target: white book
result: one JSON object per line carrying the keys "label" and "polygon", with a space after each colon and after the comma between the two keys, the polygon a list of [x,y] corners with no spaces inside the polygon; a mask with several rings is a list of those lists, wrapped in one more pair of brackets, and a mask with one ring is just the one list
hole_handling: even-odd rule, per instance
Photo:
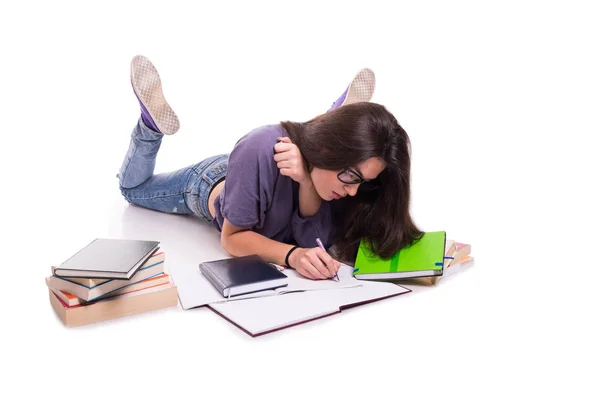
{"label": "white book", "polygon": [[53,275],[61,277],[110,279],[130,279],[138,270],[158,249],[159,241],[120,239],[108,239],[100,238],[94,240],[60,265],[51,267]]}
{"label": "white book", "polygon": [[300,276],[295,270],[287,269],[283,271],[288,277],[288,286],[281,288],[254,293],[229,299],[223,297],[202,274],[197,265],[176,265],[170,269],[171,276],[178,289],[178,294],[183,310],[205,305],[253,337],[338,313],[344,308],[367,303],[410,292],[412,290],[387,282],[379,282],[359,281],[352,276],[353,268],[343,264],[338,272],[339,282],[332,280],[315,281]]}
{"label": "white book", "polygon": [[310,321],[341,312],[343,308],[359,305],[410,292],[409,289],[387,282],[363,282],[363,285],[350,288],[292,293],[281,296],[274,296],[249,299],[241,301],[215,303],[208,305],[211,309],[244,331],[252,336],[257,336]]}

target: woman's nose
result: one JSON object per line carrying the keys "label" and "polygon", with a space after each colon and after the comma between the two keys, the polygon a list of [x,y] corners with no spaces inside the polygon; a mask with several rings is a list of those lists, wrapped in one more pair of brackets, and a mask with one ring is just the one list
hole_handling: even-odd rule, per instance
{"label": "woman's nose", "polygon": [[346,193],[351,196],[355,196],[358,190],[358,184],[355,184],[351,185],[346,185],[345,188]]}

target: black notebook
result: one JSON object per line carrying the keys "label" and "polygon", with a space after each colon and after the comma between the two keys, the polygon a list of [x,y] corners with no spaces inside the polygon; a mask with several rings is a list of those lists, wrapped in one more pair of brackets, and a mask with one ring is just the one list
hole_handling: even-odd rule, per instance
{"label": "black notebook", "polygon": [[200,263],[199,268],[208,281],[225,297],[229,297],[286,286],[287,286],[287,276],[268,263],[264,262],[259,256],[253,255],[242,257],[218,260]]}
{"label": "black notebook", "polygon": [[59,266],[53,267],[53,274],[60,277],[77,277],[111,279],[129,279],[158,249],[159,242],[151,241],[120,239],[96,239],[89,244]]}

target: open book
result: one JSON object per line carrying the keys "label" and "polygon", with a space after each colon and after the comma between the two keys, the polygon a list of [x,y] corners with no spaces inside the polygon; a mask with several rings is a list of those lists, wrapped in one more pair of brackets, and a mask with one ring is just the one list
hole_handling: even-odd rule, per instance
{"label": "open book", "polygon": [[287,277],[287,286],[274,289],[250,293],[229,298],[224,297],[209,281],[203,274],[197,265],[191,265],[176,265],[171,267],[171,272],[172,278],[178,286],[179,299],[184,310],[210,304],[230,301],[230,302],[259,297],[266,297],[280,295],[293,292],[298,292],[319,290],[338,289],[360,286],[361,283],[352,277],[352,267],[343,265],[338,273],[340,281],[328,280],[317,281],[308,279],[302,276],[296,271],[292,269],[286,269],[282,271]]}
{"label": "open book", "polygon": [[254,337],[339,313],[344,309],[353,307],[410,292],[410,290],[394,284],[385,282],[363,282],[361,286],[341,289],[309,291],[304,292],[290,293],[283,296],[257,298],[233,302],[225,302],[210,304],[209,308],[241,329],[245,332]]}
{"label": "open book", "polygon": [[314,281],[303,277],[294,270],[288,269],[283,271],[288,277],[288,286],[281,288],[248,294],[229,299],[223,297],[202,274],[197,265],[177,265],[172,267],[170,271],[173,280],[178,287],[178,296],[183,308],[188,309],[205,305],[253,337],[338,313],[343,309],[407,293],[412,291],[401,286],[385,282],[361,282],[352,277],[353,267],[343,264],[338,272],[339,281],[329,280]]}

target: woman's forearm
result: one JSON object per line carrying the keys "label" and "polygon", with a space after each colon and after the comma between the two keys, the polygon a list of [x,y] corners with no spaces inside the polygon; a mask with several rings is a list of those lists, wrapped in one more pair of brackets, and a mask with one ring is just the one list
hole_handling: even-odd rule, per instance
{"label": "woman's forearm", "polygon": [[313,184],[310,179],[307,181],[299,184],[299,206],[300,216],[304,218],[313,216],[317,213],[320,208],[323,201],[315,189]]}
{"label": "woman's forearm", "polygon": [[227,252],[233,256],[238,257],[257,254],[266,262],[272,262],[281,265],[285,265],[285,258],[288,252],[293,246],[289,244],[282,243],[268,238],[253,231],[246,230],[233,233],[227,236],[222,235],[221,242],[222,246]]}

